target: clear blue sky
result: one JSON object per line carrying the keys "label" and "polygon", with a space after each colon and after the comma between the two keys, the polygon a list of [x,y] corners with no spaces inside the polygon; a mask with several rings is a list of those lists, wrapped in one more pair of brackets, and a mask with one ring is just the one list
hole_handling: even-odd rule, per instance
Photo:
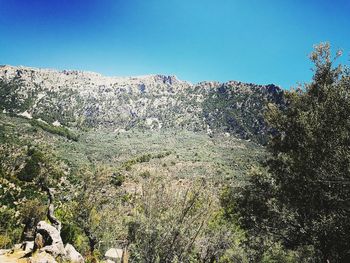
{"label": "clear blue sky", "polygon": [[220,81],[237,80],[262,84],[274,83],[289,88],[299,82],[309,81],[312,75],[311,66],[307,56],[312,50],[313,44],[328,40],[335,49],[340,48],[344,49],[343,63],[349,64],[350,40],[350,0],[269,0],[99,0],[0,0],[0,64],[21,65],[62,69],[75,69],[95,71],[107,75],[138,75],[158,73],[165,74],[174,74],[182,79],[194,82],[205,80],[216,80]]}

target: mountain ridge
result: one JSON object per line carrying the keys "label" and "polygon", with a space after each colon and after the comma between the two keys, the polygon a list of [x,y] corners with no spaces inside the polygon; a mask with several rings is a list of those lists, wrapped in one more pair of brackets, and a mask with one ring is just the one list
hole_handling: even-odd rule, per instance
{"label": "mountain ridge", "polygon": [[167,80],[165,79],[174,80],[180,82],[187,83],[190,85],[199,85],[209,83],[213,85],[216,85],[228,83],[241,83],[249,85],[254,85],[262,87],[268,86],[272,85],[277,87],[280,89],[284,89],[280,86],[272,83],[266,84],[259,84],[255,83],[236,80],[219,81],[215,80],[201,80],[196,82],[180,79],[177,75],[173,74],[163,74],[155,73],[139,75],[130,75],[126,76],[112,75],[106,75],[102,73],[95,71],[86,70],[68,69],[63,69],[61,70],[53,68],[39,67],[21,65],[15,66],[8,64],[0,64],[0,71],[9,70],[26,70],[39,71],[60,73],[69,74],[89,74],[105,78],[116,79],[138,79],[142,80],[143,79],[152,78],[156,79],[157,78]]}
{"label": "mountain ridge", "polygon": [[235,81],[230,81],[222,83],[215,81],[203,81],[196,84],[180,80],[175,76],[169,76],[157,74],[152,75],[125,77],[110,77],[88,71],[41,69],[22,66],[18,67],[6,65],[0,67],[1,91],[0,95],[1,101],[0,109],[4,112],[13,113],[40,119],[48,123],[61,124],[68,127],[79,128],[86,127],[91,128],[108,127],[120,130],[126,130],[134,128],[151,129],[177,128],[212,133],[217,131],[230,133],[242,138],[264,141],[268,131],[263,120],[263,113],[266,103],[271,103],[283,104],[283,90],[274,84],[260,85]]}

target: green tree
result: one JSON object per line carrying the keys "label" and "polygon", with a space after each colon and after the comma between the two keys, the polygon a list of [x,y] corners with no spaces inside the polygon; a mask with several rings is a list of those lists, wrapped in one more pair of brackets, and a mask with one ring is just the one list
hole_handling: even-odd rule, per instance
{"label": "green tree", "polygon": [[[238,251],[234,243],[234,238],[240,239],[240,233],[238,229],[227,227],[227,225],[220,221],[220,211],[216,197],[208,190],[213,186],[202,181],[189,183],[189,185],[177,186],[166,180],[158,178],[150,178],[142,187],[142,192],[136,197],[134,211],[128,227],[129,233],[128,238],[131,262],[149,263],[158,262],[219,262],[220,259],[228,254],[232,255],[237,258],[241,258],[241,251]],[[233,251],[226,251],[231,248]]]}
{"label": "green tree", "polygon": [[240,222],[252,239],[260,238],[259,244],[261,248],[261,237],[272,242],[280,242],[286,248],[295,250],[312,246],[315,252],[314,258],[315,262],[350,262],[350,120],[350,77],[349,70],[340,66],[334,67],[334,63],[340,52],[333,59],[330,50],[330,44],[322,43],[316,47],[310,58],[315,63],[313,81],[302,88],[285,93],[287,104],[286,109],[278,109],[275,105],[270,105],[266,118],[270,126],[276,130],[276,134],[270,141],[268,148],[271,155],[265,163],[253,171],[247,185],[241,189],[232,189],[230,195],[226,195],[223,200],[227,213],[236,214],[239,218]]}
{"label": "green tree", "polygon": [[77,232],[82,232],[86,236],[88,245],[87,258],[92,262],[96,262],[100,251],[104,253],[107,248],[116,246],[116,240],[124,239],[122,237],[127,235],[127,230],[122,228],[123,217],[126,213],[121,206],[120,190],[113,184],[113,171],[100,167],[90,166],[92,167],[82,167],[76,175],[82,180],[79,188],[75,189],[75,198],[68,204],[64,208],[66,215],[64,222],[74,222]]}
{"label": "green tree", "polygon": [[21,205],[20,211],[22,224],[24,224],[24,228],[23,230],[21,239],[26,241],[30,240],[34,240],[35,236],[35,229],[38,222],[45,219],[47,210],[47,207],[42,204],[38,199],[32,199],[34,200],[29,200],[25,202]]}

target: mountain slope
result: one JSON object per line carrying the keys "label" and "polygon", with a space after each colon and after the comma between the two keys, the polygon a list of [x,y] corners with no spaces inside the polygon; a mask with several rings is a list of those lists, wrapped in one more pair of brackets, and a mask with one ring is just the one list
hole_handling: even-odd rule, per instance
{"label": "mountain slope", "polygon": [[121,131],[137,128],[151,130],[157,130],[170,128],[183,129],[194,131],[204,131],[210,134],[217,132],[227,132],[237,135],[242,138],[264,142],[267,132],[262,116],[264,107],[267,102],[282,103],[282,90],[276,86],[272,85],[263,86],[232,81],[227,83],[205,82],[194,84],[179,80],[174,76],[153,75],[136,77],[106,77],[96,73],[76,71],[60,71],[22,67],[0,66],[0,109],[5,112],[20,114],[30,118],[43,120],[50,124],[79,128],[108,128]]}
{"label": "mountain slope", "polygon": [[[156,75],[124,78],[106,77],[91,72],[63,71],[4,66],[0,70],[0,243],[0,247],[9,248],[21,240],[21,234],[28,219],[28,209],[32,209],[39,219],[45,219],[45,215],[37,212],[46,210],[47,197],[41,186],[46,185],[55,189],[56,214],[62,222],[63,228],[61,235],[65,243],[70,242],[81,252],[87,254],[89,250],[89,237],[84,231],[84,225],[96,234],[102,245],[98,249],[102,254],[110,247],[118,246],[117,240],[129,239],[130,222],[139,220],[137,212],[145,189],[151,186],[156,189],[163,189],[163,185],[169,188],[169,198],[177,197],[199,183],[206,186],[208,197],[200,201],[203,205],[213,204],[213,216],[220,212],[218,198],[224,187],[231,184],[238,186],[245,185],[248,171],[266,155],[265,148],[255,142],[264,142],[268,132],[262,119],[264,106],[269,102],[283,103],[282,98],[283,92],[274,85],[262,86],[237,82],[202,82],[194,85],[171,76]],[[207,240],[217,237],[206,230],[200,235]],[[100,220],[106,227],[96,228],[96,221]],[[230,232],[229,237],[237,241],[236,232]],[[174,202],[168,211],[173,211],[173,207],[183,207]],[[106,218],[96,219],[97,215],[111,215]],[[96,201],[89,203],[90,198]]]}

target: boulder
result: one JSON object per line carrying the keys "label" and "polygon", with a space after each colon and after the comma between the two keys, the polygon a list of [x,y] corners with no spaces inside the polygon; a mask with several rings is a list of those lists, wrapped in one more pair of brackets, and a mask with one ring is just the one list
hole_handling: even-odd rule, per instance
{"label": "boulder", "polygon": [[80,253],[76,251],[76,249],[70,244],[66,244],[65,249],[65,254],[66,252],[65,258],[68,262],[75,263],[84,263],[84,259]]}
{"label": "boulder", "polygon": [[110,248],[105,254],[105,258],[115,263],[119,263],[122,262],[123,255],[123,251],[122,249],[114,248]]}
{"label": "boulder", "polygon": [[59,256],[63,256],[65,255],[65,251],[64,246],[62,240],[60,236],[60,232],[53,226],[44,221],[40,221],[37,226],[36,229],[36,234],[34,244],[34,251],[46,252],[50,254],[55,257]]}

